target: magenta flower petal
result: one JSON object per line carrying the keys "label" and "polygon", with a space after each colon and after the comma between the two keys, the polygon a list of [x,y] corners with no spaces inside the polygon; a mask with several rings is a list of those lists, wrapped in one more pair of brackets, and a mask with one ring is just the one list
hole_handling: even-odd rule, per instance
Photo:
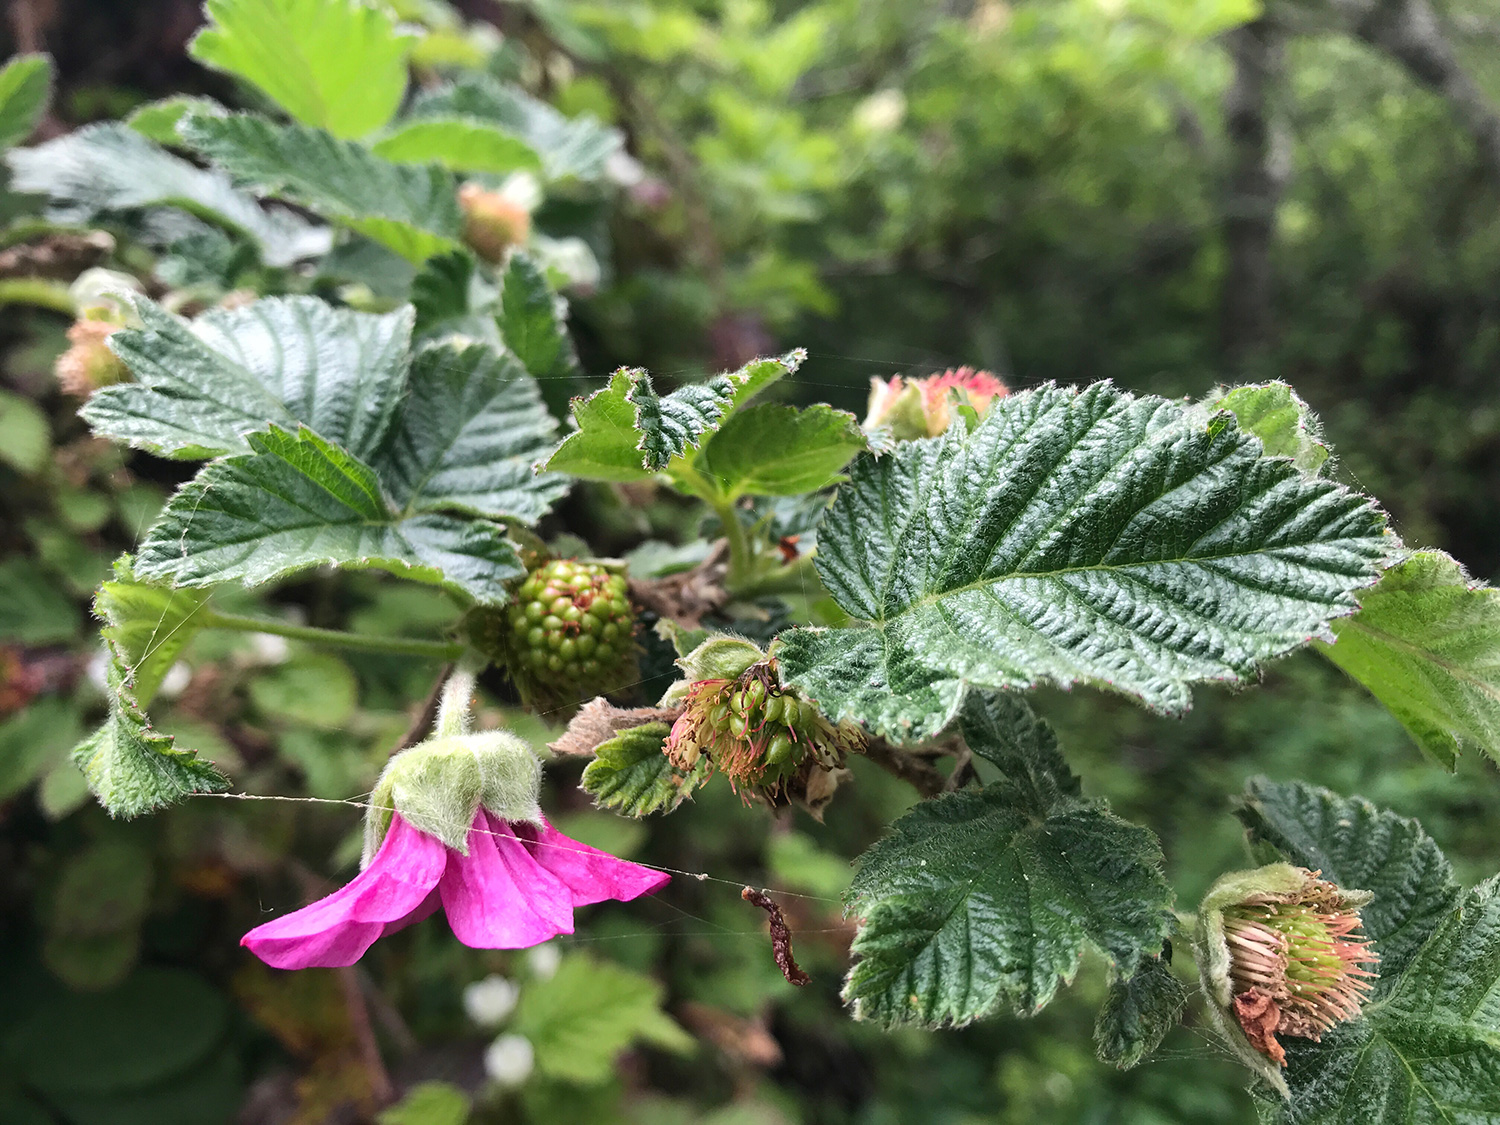
{"label": "magenta flower petal", "polygon": [[536,862],[507,822],[480,809],[468,837],[469,856],[454,855],[439,885],[450,927],[461,942],[475,948],[522,949],[574,931],[570,889]]}
{"label": "magenta flower petal", "polygon": [[573,907],[589,905],[608,900],[628,901],[644,894],[653,893],[669,882],[670,876],[666,873],[620,859],[569,838],[544,821],[540,831],[531,825],[517,824],[513,826],[536,862],[569,888]]}
{"label": "magenta flower petal", "polygon": [[438,840],[410,826],[401,816],[395,815],[381,847],[368,867],[343,888],[301,909],[250,930],[240,943],[275,968],[340,967],[353,964],[379,936],[424,917],[432,891],[437,887],[449,862],[448,849]]}

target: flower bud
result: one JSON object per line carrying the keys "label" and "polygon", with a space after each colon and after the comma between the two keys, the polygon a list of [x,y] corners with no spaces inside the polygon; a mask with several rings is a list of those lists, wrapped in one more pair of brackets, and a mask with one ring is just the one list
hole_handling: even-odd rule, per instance
{"label": "flower bud", "polygon": [[865,430],[886,429],[895,440],[912,440],[939,435],[948,429],[954,415],[953,404],[969,407],[982,417],[994,400],[1009,393],[1005,384],[988,372],[961,367],[937,375],[907,380],[897,375],[888,380],[872,377]]}
{"label": "flower bud", "polygon": [[1379,959],[1362,933],[1359,909],[1369,901],[1369,893],[1343,890],[1314,872],[1282,863],[1224,876],[1211,888],[1200,909],[1200,973],[1221,1030],[1241,1055],[1284,1094],[1286,1085],[1278,1072],[1287,1059],[1278,1034],[1317,1040],[1332,1027],[1357,1016],[1378,974],[1372,970]]}
{"label": "flower bud", "polygon": [[124,325],[107,319],[95,319],[84,315],[68,329],[67,336],[71,346],[57,358],[54,371],[59,384],[65,393],[85,399],[99,388],[127,381],[130,375],[126,365],[107,345],[107,339]]}
{"label": "flower bud", "polygon": [[460,188],[458,199],[464,218],[464,241],[481,257],[490,262],[501,263],[510,249],[524,244],[530,236],[531,213],[524,204],[499,191],[490,191],[471,181]]}

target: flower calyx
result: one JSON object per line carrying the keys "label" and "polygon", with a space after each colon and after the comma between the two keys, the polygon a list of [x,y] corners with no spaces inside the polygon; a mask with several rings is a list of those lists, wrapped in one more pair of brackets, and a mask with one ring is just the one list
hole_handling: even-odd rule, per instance
{"label": "flower calyx", "polygon": [[1287,1059],[1278,1035],[1317,1039],[1333,1027],[1357,1016],[1377,977],[1378,956],[1362,932],[1359,910],[1372,898],[1368,892],[1346,890],[1306,869],[1282,863],[1222,876],[1208,892],[1199,911],[1199,966],[1203,987],[1221,1031],[1240,1056],[1285,1097],[1287,1089],[1280,1072]]}
{"label": "flower calyx", "polygon": [[989,372],[961,366],[936,375],[909,379],[897,375],[887,380],[872,376],[865,431],[883,430],[896,442],[937,436],[945,432],[963,409],[981,418],[995,399],[1005,396],[1010,392],[1004,383]]}

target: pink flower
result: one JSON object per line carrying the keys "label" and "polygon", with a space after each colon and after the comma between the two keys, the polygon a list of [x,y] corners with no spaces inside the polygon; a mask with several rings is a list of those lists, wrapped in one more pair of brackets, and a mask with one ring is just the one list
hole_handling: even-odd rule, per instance
{"label": "pink flower", "polygon": [[509,822],[480,807],[467,834],[467,856],[408,823],[399,813],[393,815],[384,839],[372,862],[351,883],[310,905],[250,930],[240,943],[271,966],[282,969],[351,966],[380,937],[428,917],[441,906],[457,939],[472,948],[523,949],[573,931],[573,908],[610,900],[627,901],[658,890],[670,880],[667,874],[624,861],[570,839],[543,821],[541,827],[522,822]]}
{"label": "pink flower", "polygon": [[1009,392],[1005,384],[991,373],[964,366],[935,375],[912,379],[894,376],[888,381],[873,376],[865,426],[867,430],[879,427],[890,431],[891,438],[900,441],[936,436],[946,431],[952,422],[951,401],[970,407],[982,418],[995,399],[1006,396]]}

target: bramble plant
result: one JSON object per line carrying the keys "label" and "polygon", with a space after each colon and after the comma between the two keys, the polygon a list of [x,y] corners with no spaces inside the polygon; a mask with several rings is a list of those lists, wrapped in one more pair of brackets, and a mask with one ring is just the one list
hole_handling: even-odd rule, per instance
{"label": "bramble plant", "polygon": [[[1259,868],[1225,873],[1200,906],[1175,902],[1156,835],[1090,796],[1026,693],[1045,685],[1115,693],[1163,715],[1187,712],[1198,684],[1251,686],[1269,662],[1310,646],[1371,691],[1442,768],[1467,746],[1500,757],[1500,601],[1448,555],[1401,542],[1375,499],[1336,482],[1317,418],[1284,382],[1204,389],[1196,402],[1130,394],[1108,383],[1008,387],[985,371],[877,382],[869,417],[782,401],[808,357],[799,350],[676,387],[633,367],[588,384],[567,328],[569,287],[591,284],[605,246],[544,233],[547,201],[604,207],[623,137],[590,117],[568,118],[511,85],[475,74],[408,92],[409,34],[357,0],[212,0],[193,57],[257,89],[264,111],[233,112],[205,99],[177,99],[7,155],[14,187],[46,197],[53,222],[112,225],[144,250],[138,275],[92,276],[62,373],[94,435],[165,459],[198,464],[95,596],[107,657],[108,715],[72,756],[111,815],[134,818],[235,784],[210,750],[156,731],[149,709],[186,644],[212,630],[430,661],[443,700],[434,724],[393,757],[368,803],[364,871],[339,892],[251,930],[243,944],[274,967],[352,964],[380,936],[444,908],[457,940],[478,948],[524,948],[572,931],[575,906],[673,891],[664,874],[580,845],[551,826],[538,803],[540,745],[469,723],[475,677],[540,714],[572,721],[556,752],[588,759],[581,782],[598,806],[634,818],[667,816],[704,785],[729,784],[745,802],[837,819],[849,760],[864,754],[924,797],[860,858],[844,906],[858,927],[843,995],[853,1017],[888,1027],[959,1027],[1004,1011],[1039,1013],[1096,953],[1111,973],[1095,1036],[1099,1057],[1125,1068],[1147,1059],[1189,1006],[1181,962],[1197,962],[1202,1006],[1277,1121],[1482,1121],[1500,1117],[1500,881],[1464,890],[1417,823],[1305,784],[1254,782],[1238,804]],[[441,590],[452,613],[425,637],[315,628],[246,607],[246,590],[358,569]],[[599,486],[669,491],[701,516],[702,537],[604,559],[558,506]],[[0,125],[37,112],[33,59],[0,73]],[[641,1035],[673,1045],[676,1025]]]}

